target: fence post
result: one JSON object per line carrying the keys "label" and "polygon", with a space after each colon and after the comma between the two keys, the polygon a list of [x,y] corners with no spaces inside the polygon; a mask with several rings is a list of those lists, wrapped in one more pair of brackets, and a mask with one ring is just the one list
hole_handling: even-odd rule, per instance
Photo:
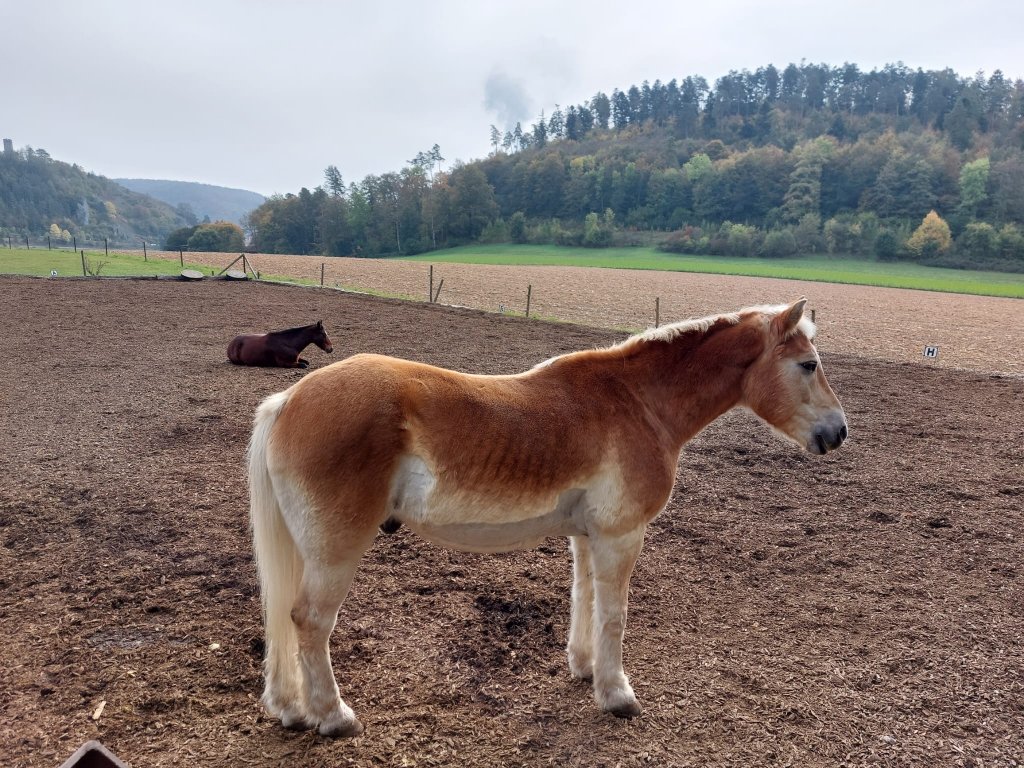
{"label": "fence post", "polygon": [[655,328],[660,327],[660,297],[656,297],[655,304]]}
{"label": "fence post", "polygon": [[183,257],[183,253],[181,249],[179,249],[179,257],[180,263],[182,267],[184,266]]}
{"label": "fence post", "polygon": [[75,236],[73,236],[73,248],[74,250],[78,250],[77,247],[77,237]]}
{"label": "fence post", "polygon": [[322,261],[320,273],[321,271],[320,280],[320,288],[324,287],[324,278],[325,262],[324,264]]}
{"label": "fence post", "polygon": [[811,311],[811,318],[812,322],[815,322],[815,313],[816,315],[815,309],[812,308]]}
{"label": "fence post", "polygon": [[49,235],[48,234],[47,239],[48,250],[52,250],[51,239]]}
{"label": "fence post", "polygon": [[9,249],[13,249],[12,243],[11,236],[8,236]]}
{"label": "fence post", "polygon": [[81,250],[81,257],[83,273],[83,276],[87,276],[86,263],[86,262],[84,254],[84,250]]}
{"label": "fence post", "polygon": [[27,235],[25,235],[25,237],[26,249],[30,249],[29,239]]}
{"label": "fence post", "polygon": [[108,259],[109,257],[108,238],[104,237],[105,247],[105,254]]}
{"label": "fence post", "polygon": [[532,289],[532,285],[528,284],[527,296],[526,307],[526,311],[525,315],[528,319],[530,315],[530,309]]}
{"label": "fence post", "polygon": [[431,303],[436,303],[444,283],[444,278],[441,278],[436,292],[434,295]]}
{"label": "fence post", "polygon": [[145,240],[143,240],[144,254],[144,261],[148,261],[147,253],[147,249]]}
{"label": "fence post", "polygon": [[433,266],[432,263],[429,267],[429,275],[428,298],[428,302],[433,304]]}

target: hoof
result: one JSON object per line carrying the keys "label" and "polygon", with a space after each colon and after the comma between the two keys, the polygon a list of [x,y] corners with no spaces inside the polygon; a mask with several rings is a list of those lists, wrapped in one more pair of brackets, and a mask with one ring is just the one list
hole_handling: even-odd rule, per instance
{"label": "hoof", "polygon": [[592,681],[593,675],[593,665],[591,660],[582,660],[581,655],[568,651],[568,660],[570,672],[574,678],[588,682]]}
{"label": "hoof", "polygon": [[615,706],[606,710],[611,714],[618,718],[631,719],[640,715],[642,710],[638,702],[635,700]]}
{"label": "hoof", "polygon": [[347,737],[355,737],[361,735],[364,731],[364,727],[358,719],[354,719],[333,723],[326,722],[319,725],[318,732],[323,736],[332,738]]}
{"label": "hoof", "polygon": [[314,727],[315,723],[309,720],[304,716],[298,714],[293,716],[281,716],[281,724],[285,729],[293,731],[307,731]]}

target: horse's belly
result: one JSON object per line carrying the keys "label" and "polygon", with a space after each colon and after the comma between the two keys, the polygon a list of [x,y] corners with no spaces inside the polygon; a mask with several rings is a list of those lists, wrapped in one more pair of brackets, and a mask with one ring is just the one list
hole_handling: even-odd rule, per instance
{"label": "horse's belly", "polygon": [[485,552],[496,552],[534,548],[549,536],[586,535],[584,489],[569,488],[544,499],[503,499],[499,496],[465,491],[447,494],[438,489],[435,477],[418,457],[408,457],[402,463],[393,483],[389,511],[393,517],[403,522],[416,533],[433,542],[456,549]]}
{"label": "horse's belly", "polygon": [[435,543],[455,549],[479,552],[501,552],[535,548],[547,538],[555,536],[586,535],[586,529],[581,513],[573,509],[566,509],[560,504],[555,510],[540,516],[504,523],[453,523],[435,524],[428,521],[406,521],[407,525],[418,534]]}

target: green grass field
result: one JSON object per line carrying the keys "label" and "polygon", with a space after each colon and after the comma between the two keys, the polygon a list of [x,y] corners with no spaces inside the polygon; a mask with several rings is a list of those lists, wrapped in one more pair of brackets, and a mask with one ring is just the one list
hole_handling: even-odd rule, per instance
{"label": "green grass field", "polygon": [[[1018,298],[1024,298],[1024,274],[944,269],[905,263],[882,263],[873,261],[816,257],[792,259],[756,259],[670,255],[649,248],[589,249],[549,246],[507,245],[486,245],[455,248],[407,258],[415,261],[515,265],[547,265],[676,271],[781,278]],[[71,250],[23,249],[0,249],[0,274],[18,274],[46,276],[56,269],[58,276],[83,276],[82,255]],[[146,262],[140,254],[93,251],[86,250],[87,272],[104,276],[178,275],[183,267],[177,261],[151,258]],[[210,265],[186,261],[185,267],[211,273]],[[287,276],[264,275],[265,279],[296,280]]]}
{"label": "green grass field", "polygon": [[[71,250],[48,250],[44,248],[26,249],[0,249],[0,274],[11,274],[49,276],[56,269],[58,276],[83,276],[82,255]],[[87,273],[102,276],[137,276],[178,275],[183,267],[178,261],[151,258],[146,261],[142,255],[111,252],[108,257],[103,251],[85,250]],[[196,269],[208,274],[211,268],[205,265],[186,262],[185,268]]]}
{"label": "green grass field", "polygon": [[647,248],[590,249],[550,246],[510,245],[481,245],[460,247],[407,258],[415,261],[486,264],[597,267],[673,271],[780,278],[937,291],[1017,298],[1024,298],[1024,274],[944,269],[905,263],[886,263],[873,261],[821,257],[767,259],[672,255]]}

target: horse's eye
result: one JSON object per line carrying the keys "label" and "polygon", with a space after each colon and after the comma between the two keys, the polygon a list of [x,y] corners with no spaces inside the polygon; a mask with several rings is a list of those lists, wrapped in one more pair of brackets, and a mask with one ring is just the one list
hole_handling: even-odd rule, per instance
{"label": "horse's eye", "polygon": [[807,371],[812,373],[816,370],[817,366],[817,361],[808,361],[806,362],[800,363],[800,366]]}

